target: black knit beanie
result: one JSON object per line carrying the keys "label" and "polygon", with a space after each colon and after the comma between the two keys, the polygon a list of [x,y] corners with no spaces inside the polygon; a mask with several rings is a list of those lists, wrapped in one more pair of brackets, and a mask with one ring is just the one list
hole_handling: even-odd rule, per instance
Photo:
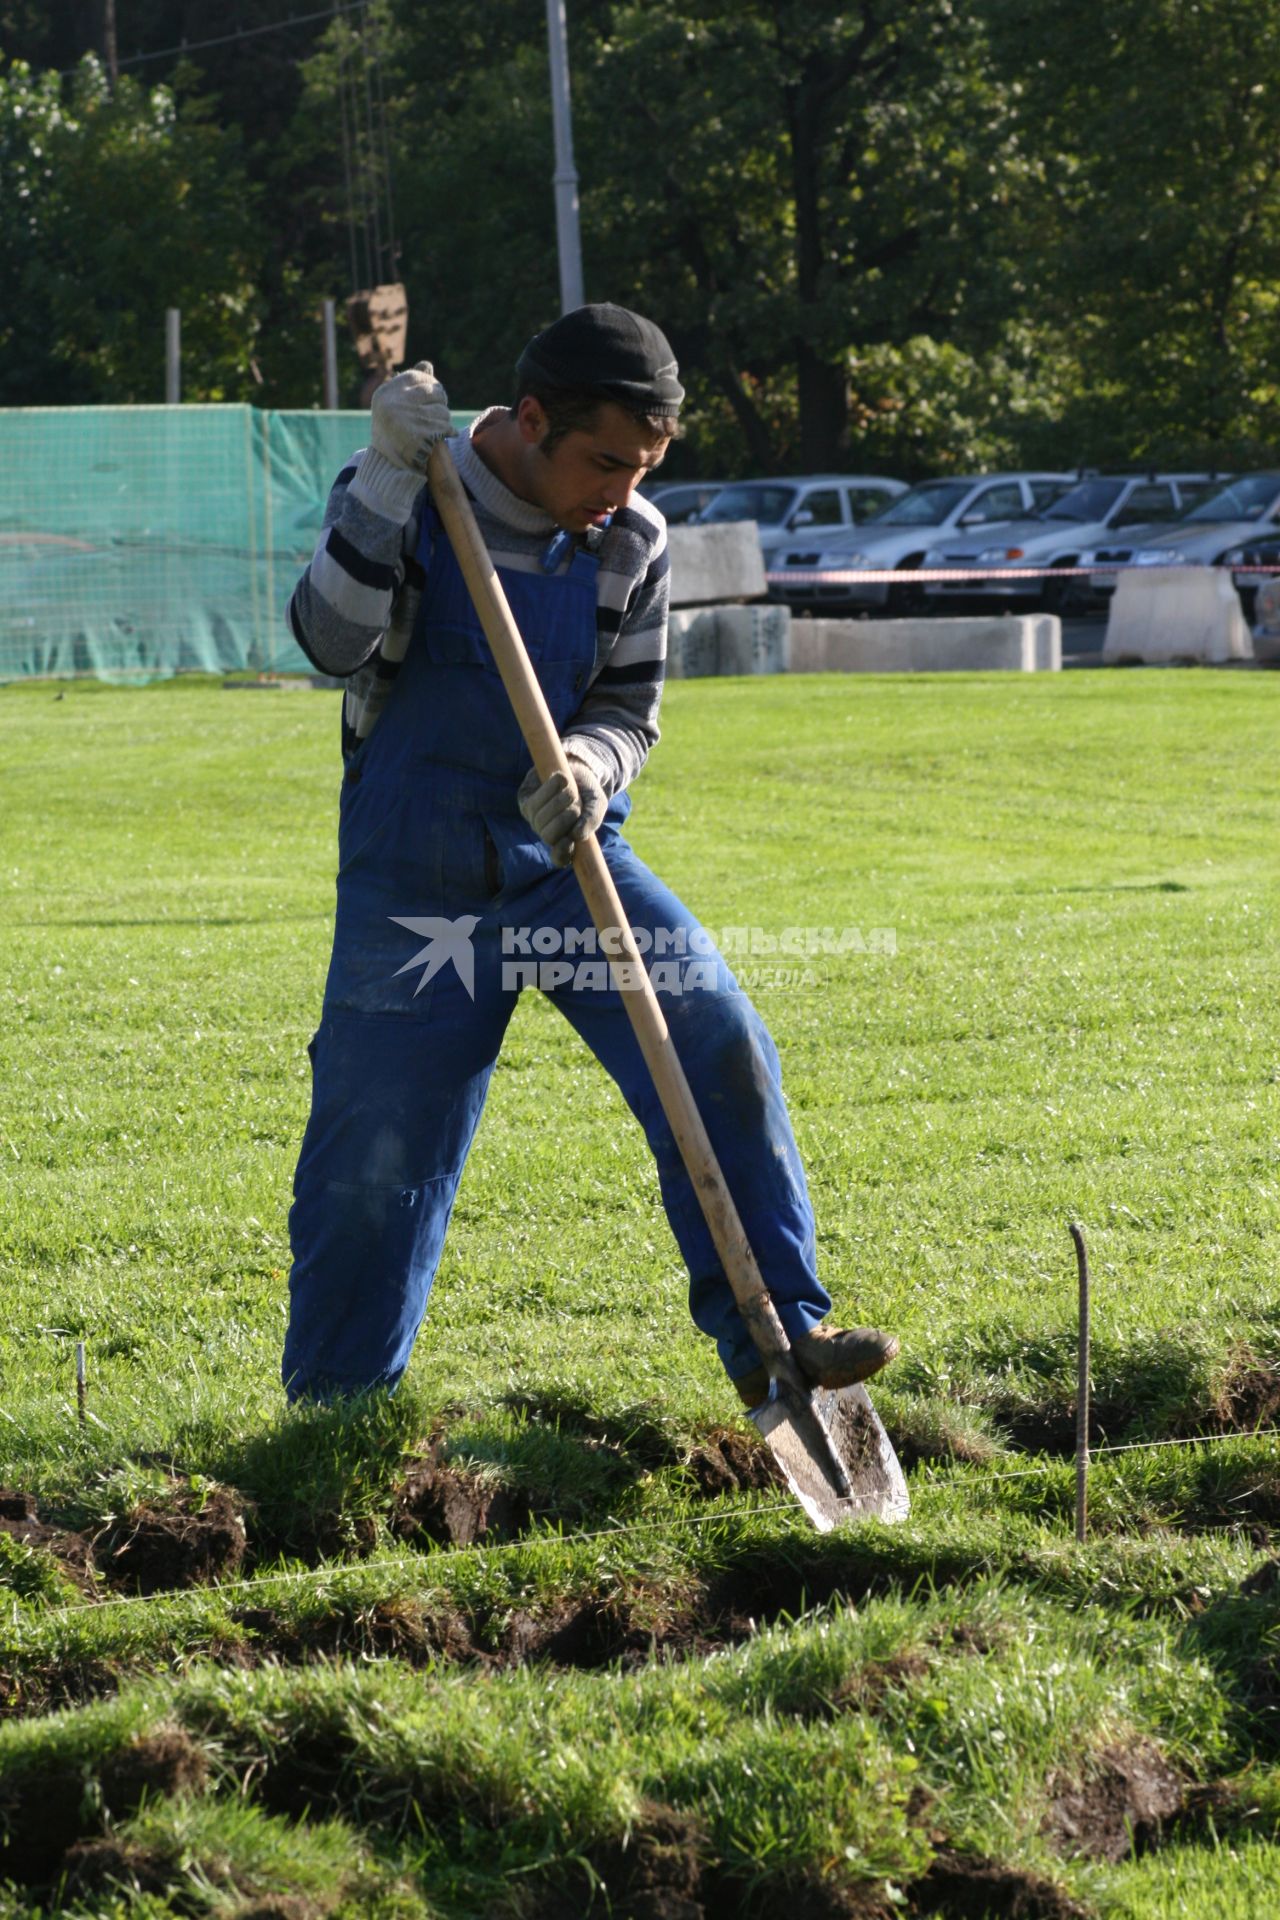
{"label": "black knit beanie", "polygon": [[604,303],[585,305],[563,316],[528,342],[517,363],[516,373],[521,387],[578,389],[601,394],[636,413],[675,418],[684,398],[675,356],[664,334],[652,321],[619,305]]}

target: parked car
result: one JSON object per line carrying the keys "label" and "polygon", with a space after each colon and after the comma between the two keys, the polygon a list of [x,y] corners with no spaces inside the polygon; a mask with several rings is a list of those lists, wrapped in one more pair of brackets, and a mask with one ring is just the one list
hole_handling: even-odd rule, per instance
{"label": "parked car", "polygon": [[1076,476],[1049,472],[972,475],[922,482],[901,494],[861,527],[784,547],[768,565],[770,596],[796,607],[838,611],[888,607],[907,612],[923,604],[922,583],[905,580],[901,587],[883,582],[824,583],[788,579],[788,572],[896,569],[908,574],[922,566],[926,552],[948,534],[1024,519],[1065,492]]}
{"label": "parked car", "polygon": [[726,483],[719,481],[668,481],[642,485],[640,490],[651,503],[659,508],[669,525],[685,524],[695,519],[714,499]]}
{"label": "parked car", "polygon": [[[1261,606],[1260,595],[1262,589],[1280,579],[1280,530],[1269,534],[1264,533],[1229,549],[1222,557],[1222,563],[1231,568],[1233,581],[1239,595],[1245,618],[1252,619]],[[1268,606],[1275,599],[1275,595],[1268,595]]]}
{"label": "parked car", "polygon": [[807,477],[752,480],[727,484],[698,517],[697,525],[749,520],[756,521],[766,565],[774,553],[796,532],[807,529],[836,531],[856,526],[908,490],[903,482],[880,476],[846,475],[820,475]]}
{"label": "parked car", "polygon": [[972,534],[927,550],[923,564],[928,569],[993,567],[1008,571],[1000,577],[926,583],[924,590],[929,601],[972,604],[975,600],[1039,605],[1058,612],[1084,604],[1090,597],[1084,581],[1049,577],[1040,570],[1076,567],[1081,550],[1129,526],[1176,522],[1187,513],[1213,484],[1209,474],[1154,474],[1146,475],[1093,475],[1083,478],[1031,518],[1006,524],[995,541],[987,534]]}
{"label": "parked car", "polygon": [[1134,531],[1127,539],[1099,544],[1081,553],[1080,564],[1091,567],[1090,586],[1105,597],[1114,592],[1118,567],[1215,564],[1254,535],[1280,526],[1280,472],[1268,471],[1235,477],[1195,508],[1186,518],[1171,528]]}

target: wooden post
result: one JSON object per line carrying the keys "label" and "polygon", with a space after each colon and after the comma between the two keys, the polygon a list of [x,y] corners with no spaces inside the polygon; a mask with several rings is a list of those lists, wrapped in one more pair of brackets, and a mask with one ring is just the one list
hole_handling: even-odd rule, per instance
{"label": "wooden post", "polygon": [[85,1424],[87,1417],[87,1385],[86,1346],[84,1342],[78,1342],[75,1349],[76,1369],[77,1410],[80,1424]]}
{"label": "wooden post", "polygon": [[1078,1271],[1078,1336],[1076,1434],[1076,1492],[1075,1535],[1077,1542],[1084,1543],[1087,1532],[1087,1481],[1089,1461],[1090,1361],[1090,1279],[1086,1246],[1082,1230],[1076,1223],[1069,1223],[1069,1230],[1076,1250]]}

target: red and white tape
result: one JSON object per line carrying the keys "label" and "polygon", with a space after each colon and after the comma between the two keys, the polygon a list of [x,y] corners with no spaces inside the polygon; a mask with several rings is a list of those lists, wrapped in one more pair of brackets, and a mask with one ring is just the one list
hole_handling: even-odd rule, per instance
{"label": "red and white tape", "polygon": [[[810,584],[843,585],[874,583],[914,584],[962,581],[1012,581],[1027,584],[1047,578],[1109,578],[1123,571],[1160,572],[1162,568],[1128,562],[1113,562],[1084,567],[1006,567],[966,568],[828,569],[791,568],[765,571],[769,585]],[[1204,563],[1243,576],[1279,574],[1280,567],[1240,562],[1232,564]]]}

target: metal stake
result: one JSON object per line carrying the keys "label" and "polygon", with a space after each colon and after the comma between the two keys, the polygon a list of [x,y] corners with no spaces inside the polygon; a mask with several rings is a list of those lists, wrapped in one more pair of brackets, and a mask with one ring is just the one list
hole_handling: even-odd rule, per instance
{"label": "metal stake", "polygon": [[85,1424],[87,1417],[87,1388],[86,1343],[77,1341],[75,1352],[76,1356],[76,1380],[78,1417],[81,1424]]}
{"label": "metal stake", "polygon": [[1089,1461],[1090,1361],[1090,1280],[1087,1251],[1082,1229],[1076,1223],[1069,1223],[1069,1230],[1076,1250],[1079,1282],[1077,1387],[1075,1535],[1077,1542],[1084,1543],[1087,1531],[1087,1482]]}

